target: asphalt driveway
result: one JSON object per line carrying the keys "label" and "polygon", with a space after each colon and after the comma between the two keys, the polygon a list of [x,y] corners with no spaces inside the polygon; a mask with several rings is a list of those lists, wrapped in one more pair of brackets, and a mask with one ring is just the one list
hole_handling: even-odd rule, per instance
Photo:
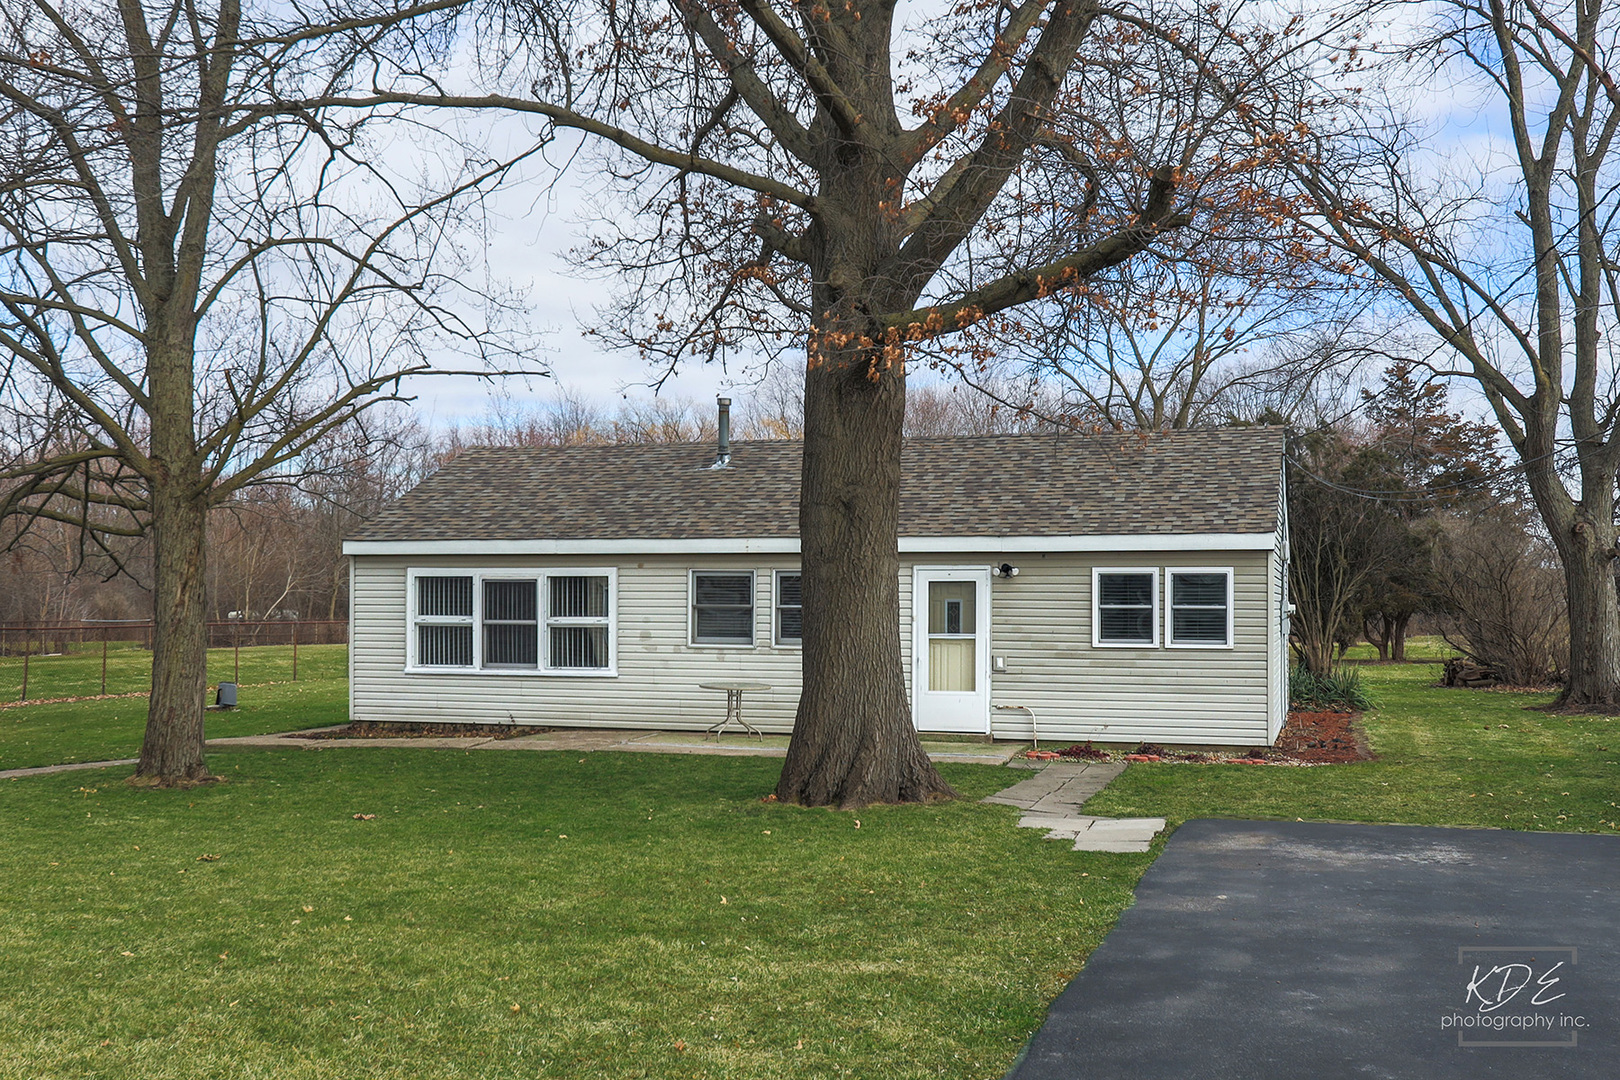
{"label": "asphalt driveway", "polygon": [[1199,820],[1183,824],[1139,883],[1136,902],[1055,1004],[1010,1080],[1192,1080],[1196,1078],[1594,1078],[1620,1078],[1620,837],[1400,826]]}

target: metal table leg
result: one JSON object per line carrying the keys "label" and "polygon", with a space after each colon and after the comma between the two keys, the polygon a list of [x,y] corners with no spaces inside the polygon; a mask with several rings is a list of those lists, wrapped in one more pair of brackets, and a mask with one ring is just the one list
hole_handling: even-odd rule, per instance
{"label": "metal table leg", "polygon": [[744,729],[745,734],[752,734],[762,739],[764,734],[745,720],[742,714],[742,690],[728,689],[726,713],[722,721],[706,730],[705,735],[713,734],[717,741],[728,725],[734,721]]}

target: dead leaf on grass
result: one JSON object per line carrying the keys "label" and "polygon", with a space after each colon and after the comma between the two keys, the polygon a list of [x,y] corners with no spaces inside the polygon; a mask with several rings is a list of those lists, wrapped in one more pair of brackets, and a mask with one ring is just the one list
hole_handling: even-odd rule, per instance
{"label": "dead leaf on grass", "polygon": [[373,814],[368,814],[356,813],[352,816],[354,820],[368,821],[375,819],[377,815]]}
{"label": "dead leaf on grass", "polygon": [[201,862],[211,862],[220,861],[222,856],[218,854],[203,854],[197,857],[196,861]]}

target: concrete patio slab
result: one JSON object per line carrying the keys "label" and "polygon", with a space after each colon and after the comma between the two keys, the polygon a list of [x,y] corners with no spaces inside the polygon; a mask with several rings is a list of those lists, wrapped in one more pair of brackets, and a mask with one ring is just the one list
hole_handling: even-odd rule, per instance
{"label": "concrete patio slab", "polygon": [[1055,1003],[1009,1080],[1247,1080],[1291,1077],[1468,1080],[1532,1076],[1540,1080],[1610,1080],[1620,1070],[1620,837],[1399,826],[1198,820],[1182,825],[1138,884],[1135,903]]}

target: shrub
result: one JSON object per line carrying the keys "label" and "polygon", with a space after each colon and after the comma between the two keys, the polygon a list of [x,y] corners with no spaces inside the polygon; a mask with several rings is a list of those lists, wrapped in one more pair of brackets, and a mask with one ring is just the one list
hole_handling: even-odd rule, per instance
{"label": "shrub", "polygon": [[1438,625],[1445,639],[1470,660],[1494,670],[1507,684],[1529,686],[1560,682],[1567,665],[1569,642],[1563,575],[1551,544],[1534,528],[1534,519],[1526,509],[1509,504],[1470,515],[1454,515],[1442,521],[1440,540],[1435,549],[1435,582],[1443,610]]}
{"label": "shrub", "polygon": [[1290,708],[1302,711],[1366,711],[1375,705],[1362,687],[1359,670],[1353,667],[1339,666],[1320,674],[1312,672],[1302,664],[1295,664],[1290,673]]}

